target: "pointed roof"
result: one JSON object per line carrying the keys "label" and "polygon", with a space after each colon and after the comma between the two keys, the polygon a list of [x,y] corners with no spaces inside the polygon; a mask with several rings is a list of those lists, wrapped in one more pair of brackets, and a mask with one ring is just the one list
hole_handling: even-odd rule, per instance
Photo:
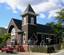
{"label": "pointed roof", "polygon": [[30,4],[29,3],[25,11],[25,12],[29,13],[30,12],[35,13]]}
{"label": "pointed roof", "polygon": [[9,24],[7,32],[8,31],[10,33],[13,27],[14,28],[15,27],[16,28],[16,32],[20,32],[22,29],[20,28],[22,28],[21,24],[22,26],[22,21],[14,18],[12,18]]}
{"label": "pointed roof", "polygon": [[28,15],[26,14],[37,16],[37,13],[36,15],[30,4],[29,3],[26,9],[22,15],[23,16]]}
{"label": "pointed roof", "polygon": [[21,29],[22,21],[14,18],[12,18],[9,24],[8,28],[12,25],[14,25],[15,24],[18,29]]}

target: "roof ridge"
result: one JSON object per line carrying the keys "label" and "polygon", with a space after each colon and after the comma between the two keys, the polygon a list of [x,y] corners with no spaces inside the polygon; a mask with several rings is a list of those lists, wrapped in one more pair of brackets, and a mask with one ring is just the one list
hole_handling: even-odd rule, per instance
{"label": "roof ridge", "polygon": [[17,20],[21,21],[23,20],[12,18],[12,20]]}

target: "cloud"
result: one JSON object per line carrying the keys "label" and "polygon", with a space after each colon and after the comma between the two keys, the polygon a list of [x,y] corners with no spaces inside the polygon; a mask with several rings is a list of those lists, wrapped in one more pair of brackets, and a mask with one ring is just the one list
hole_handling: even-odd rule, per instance
{"label": "cloud", "polygon": [[49,11],[48,19],[50,19],[52,17],[56,17],[58,15],[57,12],[58,10],[58,12],[62,9],[59,8],[54,10]]}
{"label": "cloud", "polygon": [[41,0],[33,1],[35,0],[31,0],[28,2],[34,5],[35,5],[39,4],[43,2],[47,2],[49,0]]}
{"label": "cloud", "polygon": [[8,6],[8,10],[9,8],[9,7],[14,11],[15,11],[17,7],[16,3],[18,2],[15,0],[0,0],[0,3],[7,4]]}
{"label": "cloud", "polygon": [[45,14],[41,13],[36,17],[41,18],[45,18],[47,16]]}
{"label": "cloud", "polygon": [[[54,7],[56,5],[50,2],[48,0],[42,0],[40,1],[40,0],[34,1],[34,0],[31,0],[29,1],[29,0],[0,0],[0,3],[5,3],[8,4],[14,11],[15,9],[25,10],[23,8],[25,8],[27,6],[28,3],[31,3],[33,6],[35,10],[35,8],[41,8],[41,9],[38,9],[40,13],[40,11],[46,10],[46,7],[47,9],[50,9],[51,7]],[[37,9],[36,10],[37,10]]]}
{"label": "cloud", "polygon": [[34,8],[37,13],[41,12],[45,12],[51,10],[49,9],[53,9],[57,6],[53,3],[49,2],[44,2],[46,3],[42,3],[34,6]]}
{"label": "cloud", "polygon": [[0,3],[4,3],[8,5],[9,5],[9,7],[14,11],[12,12],[16,13],[16,9],[21,10],[19,11],[24,11],[26,7],[30,2],[32,6],[36,13],[45,12],[49,12],[49,18],[53,15],[55,14],[55,9],[57,11],[59,9],[64,8],[63,6],[64,4],[64,0],[36,0],[38,1],[30,0],[0,0]]}
{"label": "cloud", "polygon": [[7,26],[3,27],[6,29],[9,27]]}

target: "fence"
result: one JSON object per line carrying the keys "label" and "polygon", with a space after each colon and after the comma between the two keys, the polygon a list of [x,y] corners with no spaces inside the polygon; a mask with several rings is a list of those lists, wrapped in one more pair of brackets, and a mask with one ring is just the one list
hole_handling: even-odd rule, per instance
{"label": "fence", "polygon": [[29,47],[29,51],[36,52],[46,53],[50,53],[55,52],[60,49],[60,45],[58,44],[54,44],[56,45],[42,45],[44,46],[40,45],[42,46],[38,45],[30,45]]}

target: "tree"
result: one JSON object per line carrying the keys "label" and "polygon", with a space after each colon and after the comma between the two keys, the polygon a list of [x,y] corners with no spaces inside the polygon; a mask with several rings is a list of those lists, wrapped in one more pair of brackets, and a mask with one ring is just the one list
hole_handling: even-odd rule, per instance
{"label": "tree", "polygon": [[55,29],[54,30],[54,31],[56,34],[57,39],[59,43],[59,47],[60,49],[62,42],[63,44],[63,38],[62,33],[63,35],[64,29],[63,31],[64,28],[62,28],[62,24],[64,20],[64,9],[59,10],[61,11],[56,12],[58,15],[54,17],[58,20],[57,24],[53,23],[54,22],[47,24]]}
{"label": "tree", "polygon": [[3,41],[3,38],[1,36],[0,39],[0,45]]}
{"label": "tree", "polygon": [[58,15],[54,17],[58,20],[57,24],[57,28],[59,31],[57,32],[63,32],[64,30],[61,30],[62,26],[62,24],[64,21],[64,9],[59,10],[61,11],[56,12]]}
{"label": "tree", "polygon": [[54,17],[60,22],[63,22],[64,20],[64,9],[59,10],[61,11],[56,12],[58,15]]}
{"label": "tree", "polygon": [[50,28],[53,28],[53,30],[57,39],[57,42],[59,39],[59,43],[62,42],[62,33],[63,31],[61,22],[56,23],[56,24],[53,22],[45,24],[52,27]]}
{"label": "tree", "polygon": [[5,33],[2,35],[0,35],[0,47],[3,47],[5,45],[7,40],[10,39],[11,35],[9,33]]}
{"label": "tree", "polygon": [[49,25],[54,28],[54,32],[56,32],[56,33],[61,35],[60,32],[62,33],[64,30],[62,28],[62,24],[64,21],[64,9],[59,10],[61,11],[56,12],[57,14],[58,15],[54,17],[58,20],[57,24],[56,24],[53,22],[49,23],[48,25]]}
{"label": "tree", "polygon": [[3,36],[3,41],[8,41],[6,40],[10,39],[11,36],[10,33],[5,33]]}
{"label": "tree", "polygon": [[48,26],[54,27],[55,23],[53,22],[45,24]]}
{"label": "tree", "polygon": [[45,24],[48,26],[51,26],[54,30],[55,33],[58,33],[60,31],[61,27],[62,27],[61,22],[59,22],[56,24],[53,22]]}

